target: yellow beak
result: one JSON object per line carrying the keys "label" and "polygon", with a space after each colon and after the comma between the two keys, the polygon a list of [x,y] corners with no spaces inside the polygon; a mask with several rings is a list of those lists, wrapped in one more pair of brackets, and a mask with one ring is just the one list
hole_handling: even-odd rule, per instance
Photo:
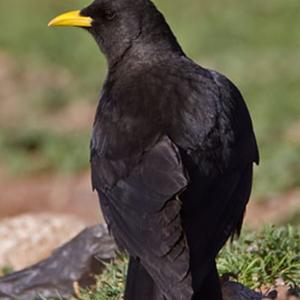
{"label": "yellow beak", "polygon": [[79,10],[74,11],[68,12],[58,16],[50,21],[48,25],[49,27],[52,26],[66,26],[85,27],[91,27],[93,19],[91,17],[81,16]]}

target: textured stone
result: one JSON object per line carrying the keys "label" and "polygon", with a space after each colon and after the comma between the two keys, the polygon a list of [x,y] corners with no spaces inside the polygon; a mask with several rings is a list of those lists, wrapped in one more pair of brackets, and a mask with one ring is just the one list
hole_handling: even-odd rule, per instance
{"label": "textured stone", "polygon": [[76,293],[76,287],[81,286],[87,286],[93,283],[94,275],[101,273],[104,267],[103,261],[108,261],[115,257],[116,245],[108,233],[105,225],[99,225],[84,230],[77,236],[69,242],[58,249],[47,259],[31,267],[4,277],[0,279],[0,300],[7,300],[13,299],[18,300],[29,300],[42,299],[40,297],[58,299],[58,294],[66,300]]}
{"label": "textured stone", "polygon": [[8,266],[17,271],[33,264],[49,256],[53,250],[71,239],[87,226],[85,224],[81,219],[67,215],[43,213],[45,214],[27,214],[11,218],[4,219],[0,223],[0,269]]}
{"label": "textured stone", "polygon": [[224,283],[222,288],[224,300],[260,300],[262,299],[262,295],[246,287],[239,283],[229,281]]}

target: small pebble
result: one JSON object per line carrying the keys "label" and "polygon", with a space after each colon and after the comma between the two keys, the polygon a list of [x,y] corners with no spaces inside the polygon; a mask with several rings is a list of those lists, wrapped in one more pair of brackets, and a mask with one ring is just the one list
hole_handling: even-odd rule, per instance
{"label": "small pebble", "polygon": [[278,278],[277,278],[275,282],[276,284],[276,286],[284,286],[285,284],[284,280],[282,280],[284,279],[280,277]]}
{"label": "small pebble", "polygon": [[272,290],[268,292],[267,295],[264,296],[263,299],[273,299],[275,300],[277,298],[278,294],[279,293],[275,290]]}
{"label": "small pebble", "polygon": [[287,292],[287,299],[290,300],[300,300],[300,288],[289,288]]}

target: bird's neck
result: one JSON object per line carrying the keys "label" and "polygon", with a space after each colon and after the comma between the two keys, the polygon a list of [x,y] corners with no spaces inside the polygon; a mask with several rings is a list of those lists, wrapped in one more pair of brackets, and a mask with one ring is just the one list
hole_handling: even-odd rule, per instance
{"label": "bird's neck", "polygon": [[138,38],[132,41],[124,51],[117,56],[108,59],[109,71],[112,72],[117,68],[121,67],[125,68],[140,67],[145,65],[158,64],[162,62],[166,59],[169,59],[173,57],[183,56],[185,55],[183,51],[173,35],[165,35],[160,32],[151,32],[151,34],[146,34],[142,33]]}

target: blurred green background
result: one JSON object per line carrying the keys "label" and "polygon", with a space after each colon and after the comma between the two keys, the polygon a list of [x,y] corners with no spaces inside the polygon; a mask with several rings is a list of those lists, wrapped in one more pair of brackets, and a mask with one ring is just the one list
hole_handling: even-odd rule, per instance
{"label": "blurred green background", "polygon": [[[0,174],[14,178],[36,177],[51,174],[79,174],[89,169],[89,152],[88,147],[92,121],[102,83],[106,73],[106,62],[91,37],[82,30],[71,28],[63,28],[59,29],[47,28],[47,22],[53,17],[66,10],[83,8],[89,1],[27,0],[1,0],[0,9]],[[155,2],[165,15],[181,44],[188,55],[201,65],[215,69],[225,74],[238,85],[246,100],[253,119],[261,154],[261,166],[255,170],[255,181],[253,197],[256,201],[269,202],[276,199],[279,204],[285,206],[284,201],[292,194],[294,198],[288,221],[299,224],[300,151],[300,17],[300,0],[254,0],[250,1],[230,0],[192,0],[188,1],[172,0],[156,0]]]}

